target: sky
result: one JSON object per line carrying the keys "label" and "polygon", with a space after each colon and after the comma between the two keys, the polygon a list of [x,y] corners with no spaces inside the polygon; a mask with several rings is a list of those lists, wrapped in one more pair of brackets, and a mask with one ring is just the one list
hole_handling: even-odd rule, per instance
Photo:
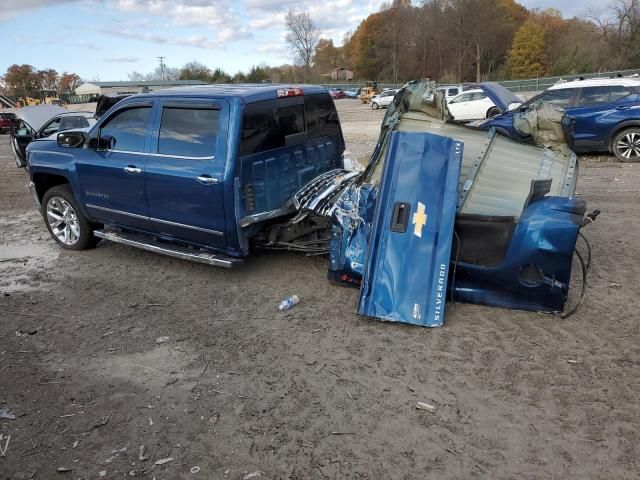
{"label": "sky", "polygon": [[[179,67],[195,59],[211,68],[220,67],[232,74],[263,62],[273,66],[293,62],[293,57],[285,42],[284,16],[289,9],[308,12],[320,29],[322,38],[331,38],[339,46],[346,31],[353,31],[366,16],[380,9],[382,2],[378,0],[298,0],[294,3],[283,0],[0,0],[0,75],[9,65],[28,63],[39,69],[54,68],[59,72],[67,71],[77,73],[83,80],[96,81],[127,80],[128,72],[150,73],[158,64],[158,57],[162,55],[167,66]],[[528,8],[557,8],[566,17],[586,15],[589,8],[601,6],[604,0],[520,0]]]}

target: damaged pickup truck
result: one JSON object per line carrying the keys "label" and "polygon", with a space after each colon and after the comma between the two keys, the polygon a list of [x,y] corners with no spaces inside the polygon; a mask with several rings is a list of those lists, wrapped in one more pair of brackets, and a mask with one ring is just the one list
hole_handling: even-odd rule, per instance
{"label": "damaged pickup truck", "polygon": [[341,185],[341,193],[335,194],[335,185],[323,189],[334,173],[329,173],[311,183],[296,195],[296,204],[301,212],[332,217],[333,225],[328,278],[334,282],[362,287],[358,311],[361,315],[428,326],[442,326],[446,295],[458,300],[496,306],[547,312],[561,312],[567,299],[574,252],[578,236],[585,217],[586,202],[574,197],[578,170],[576,155],[566,146],[561,125],[563,111],[545,103],[535,109],[518,114],[517,126],[535,140],[536,145],[517,143],[495,132],[480,131],[450,122],[444,98],[434,94],[435,84],[415,81],[398,93],[384,118],[380,137],[369,164],[357,177],[345,180],[343,172],[335,171],[334,182]]}
{"label": "damaged pickup truck", "polygon": [[517,143],[491,131],[478,131],[450,122],[443,97],[435,94],[434,83],[409,83],[395,97],[384,118],[379,139],[368,166],[362,172],[344,170],[344,142],[335,106],[325,88],[313,86],[261,85],[210,86],[167,90],[132,96],[115,104],[91,129],[60,133],[56,140],[35,140],[26,150],[32,192],[51,235],[63,248],[80,250],[94,246],[101,238],[164,254],[224,267],[236,265],[256,247],[300,251],[312,254],[329,253],[329,280],[362,288],[358,311],[362,315],[429,326],[442,326],[446,298],[499,306],[549,312],[561,311],[567,299],[573,255],[585,211],[585,203],[575,198],[577,159],[564,142],[561,125],[562,112],[546,106],[519,115],[518,124],[539,146]]}

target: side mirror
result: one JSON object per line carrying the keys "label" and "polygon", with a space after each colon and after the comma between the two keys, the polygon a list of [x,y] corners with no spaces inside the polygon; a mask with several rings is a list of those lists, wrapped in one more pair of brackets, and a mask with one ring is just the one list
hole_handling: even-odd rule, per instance
{"label": "side mirror", "polygon": [[57,138],[57,142],[59,146],[63,147],[72,148],[76,148],[81,147],[84,143],[86,139],[86,133],[81,131],[66,131],[58,134]]}
{"label": "side mirror", "polygon": [[512,111],[516,109],[522,105],[522,103],[520,102],[513,102],[508,105],[508,111]]}

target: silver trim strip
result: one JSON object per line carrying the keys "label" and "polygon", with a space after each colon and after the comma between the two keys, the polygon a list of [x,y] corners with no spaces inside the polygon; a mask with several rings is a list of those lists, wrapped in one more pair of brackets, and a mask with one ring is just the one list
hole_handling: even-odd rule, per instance
{"label": "silver trim strip", "polygon": [[151,222],[157,222],[173,226],[191,229],[220,236],[224,236],[224,232],[220,232],[220,231],[203,228],[179,223],[160,219],[156,218],[150,217]]}
{"label": "silver trim strip", "polygon": [[95,205],[93,204],[86,204],[87,207],[104,211],[111,213],[119,214],[136,218],[147,220],[149,220],[149,218],[150,217],[137,214],[135,214],[119,210],[109,208]]}
{"label": "silver trim strip", "polygon": [[211,160],[215,159],[215,156],[190,156],[172,155],[157,153],[136,152],[132,151],[113,150],[109,149],[103,149],[98,151],[113,153],[119,153],[132,155],[145,156],[152,156],[164,158],[172,158],[190,160]]}
{"label": "silver trim strip", "polygon": [[132,217],[141,219],[148,220],[165,224],[178,227],[186,228],[199,231],[206,233],[210,233],[219,236],[224,236],[224,232],[188,225],[170,221],[145,216],[122,211],[105,207],[95,205],[91,204],[86,204],[87,207],[104,211],[111,213],[119,214]]}

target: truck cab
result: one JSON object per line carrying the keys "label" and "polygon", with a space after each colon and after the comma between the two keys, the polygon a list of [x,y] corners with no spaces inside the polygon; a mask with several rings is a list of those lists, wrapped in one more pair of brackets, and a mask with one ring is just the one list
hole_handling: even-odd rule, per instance
{"label": "truck cab", "polygon": [[334,104],[325,87],[311,86],[263,85],[221,85],[171,89],[128,97],[115,105],[88,131],[79,130],[59,134],[57,140],[36,140],[27,149],[30,187],[52,237],[65,249],[86,249],[104,238],[152,250],[185,248],[204,252],[205,258],[240,258],[249,254],[251,239],[275,223],[282,223],[295,212],[291,202],[292,195],[317,175],[343,167],[344,141]]}

